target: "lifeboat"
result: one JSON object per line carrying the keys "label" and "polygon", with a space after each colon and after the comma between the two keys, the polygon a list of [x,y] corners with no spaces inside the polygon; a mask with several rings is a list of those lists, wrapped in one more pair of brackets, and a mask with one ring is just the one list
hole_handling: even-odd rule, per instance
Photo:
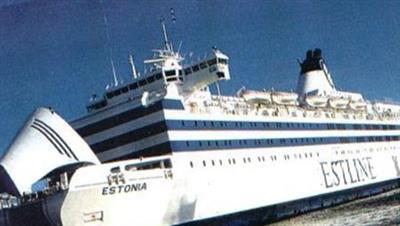
{"label": "lifeboat", "polygon": [[239,96],[245,99],[245,101],[257,103],[271,103],[272,101],[271,96],[271,92],[267,92],[250,90],[241,90]]}
{"label": "lifeboat", "polygon": [[310,96],[306,96],[305,101],[309,106],[316,107],[326,107],[328,101],[328,97],[324,96],[312,95]]}
{"label": "lifeboat", "polygon": [[295,93],[285,92],[273,92],[271,96],[272,97],[272,101],[277,104],[286,105],[296,105],[298,96],[299,95]]}
{"label": "lifeboat", "polygon": [[351,101],[349,104],[350,108],[352,108],[354,110],[358,111],[365,110],[367,105],[368,104],[364,101],[360,100],[358,101]]}
{"label": "lifeboat", "polygon": [[347,107],[347,106],[349,103],[349,99],[348,99],[341,97],[333,97],[328,100],[329,105],[333,108],[342,109],[348,108]]}

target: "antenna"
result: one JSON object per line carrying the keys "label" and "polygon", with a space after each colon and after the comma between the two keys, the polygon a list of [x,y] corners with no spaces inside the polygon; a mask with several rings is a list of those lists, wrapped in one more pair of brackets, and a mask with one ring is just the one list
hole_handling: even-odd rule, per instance
{"label": "antenna", "polygon": [[113,50],[110,39],[111,40],[108,24],[108,20],[106,15],[104,11],[105,10],[102,10],[103,16],[103,21],[105,26],[105,30],[106,34],[107,42],[109,49],[109,53],[110,61],[112,68],[114,84],[114,86],[118,86],[119,83],[118,80],[116,73],[116,72],[113,60]]}
{"label": "antenna", "polygon": [[118,86],[118,81],[115,68],[114,63],[112,59],[113,58],[110,59],[112,68],[114,82],[114,86]]}
{"label": "antenna", "polygon": [[136,68],[134,62],[133,56],[130,54],[129,57],[129,61],[131,66],[133,78],[135,79],[139,76],[137,76]]}
{"label": "antenna", "polygon": [[181,49],[182,45],[182,41],[181,40],[178,47],[178,51],[177,52],[179,53]]}
{"label": "antenna", "polygon": [[164,18],[162,18],[161,17],[160,22],[162,26],[164,38],[164,42],[165,44],[166,50],[171,51],[171,47],[170,47],[167,34],[165,25],[164,21],[165,22]]}

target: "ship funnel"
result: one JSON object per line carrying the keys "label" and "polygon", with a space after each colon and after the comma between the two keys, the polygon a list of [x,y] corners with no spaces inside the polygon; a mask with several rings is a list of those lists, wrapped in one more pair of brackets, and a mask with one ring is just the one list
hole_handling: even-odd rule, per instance
{"label": "ship funnel", "polygon": [[5,192],[14,195],[20,195],[24,192],[31,192],[33,184],[55,170],[70,165],[81,163],[96,164],[101,164],[87,143],[74,131],[74,129],[51,109],[39,108],[32,115],[17,135],[5,153],[0,160],[0,193]]}
{"label": "ship funnel", "polygon": [[297,91],[299,96],[310,95],[326,95],[335,92],[335,87],[330,74],[328,70],[325,62],[322,56],[322,50],[317,48],[313,51],[309,49],[306,53],[306,58],[300,63],[301,69],[297,86]]}

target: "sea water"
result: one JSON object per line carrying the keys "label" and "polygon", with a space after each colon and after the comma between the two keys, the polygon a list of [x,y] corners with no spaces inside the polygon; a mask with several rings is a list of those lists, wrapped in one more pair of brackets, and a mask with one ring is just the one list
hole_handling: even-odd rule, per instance
{"label": "sea water", "polygon": [[382,194],[354,201],[334,207],[312,212],[285,220],[274,223],[269,225],[276,226],[351,226],[362,226],[360,225],[373,226],[400,225],[400,189],[396,189]]}

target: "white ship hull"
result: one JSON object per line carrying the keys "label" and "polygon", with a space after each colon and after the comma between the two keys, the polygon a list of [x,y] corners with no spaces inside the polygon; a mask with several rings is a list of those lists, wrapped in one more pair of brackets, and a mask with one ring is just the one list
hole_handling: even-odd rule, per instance
{"label": "white ship hull", "polygon": [[[62,208],[62,217],[63,225],[96,225],[100,226],[119,225],[176,225],[211,220],[227,219],[233,214],[264,210],[264,214],[252,216],[252,220],[264,221],[269,218],[278,218],[298,212],[327,206],[370,193],[387,185],[395,185],[400,173],[398,165],[400,142],[388,142],[384,143],[366,143],[359,145],[346,144],[338,145],[317,145],[313,146],[263,149],[264,148],[229,151],[211,151],[175,153],[171,156],[173,169],[156,169],[130,172],[122,171],[127,181],[123,184],[110,186],[106,180],[111,168],[118,166],[122,169],[136,160],[108,164],[83,168],[77,171],[71,182],[71,187]],[[89,213],[101,213],[102,218],[85,223],[85,218]],[[301,200],[313,200],[307,205],[290,206],[290,203]],[[287,209],[276,212],[266,207],[275,207],[279,205],[287,206]],[[341,191],[351,191],[340,196]],[[295,155],[303,157],[294,159]],[[284,157],[290,155],[290,160]],[[353,194],[350,189],[355,189]]]}

